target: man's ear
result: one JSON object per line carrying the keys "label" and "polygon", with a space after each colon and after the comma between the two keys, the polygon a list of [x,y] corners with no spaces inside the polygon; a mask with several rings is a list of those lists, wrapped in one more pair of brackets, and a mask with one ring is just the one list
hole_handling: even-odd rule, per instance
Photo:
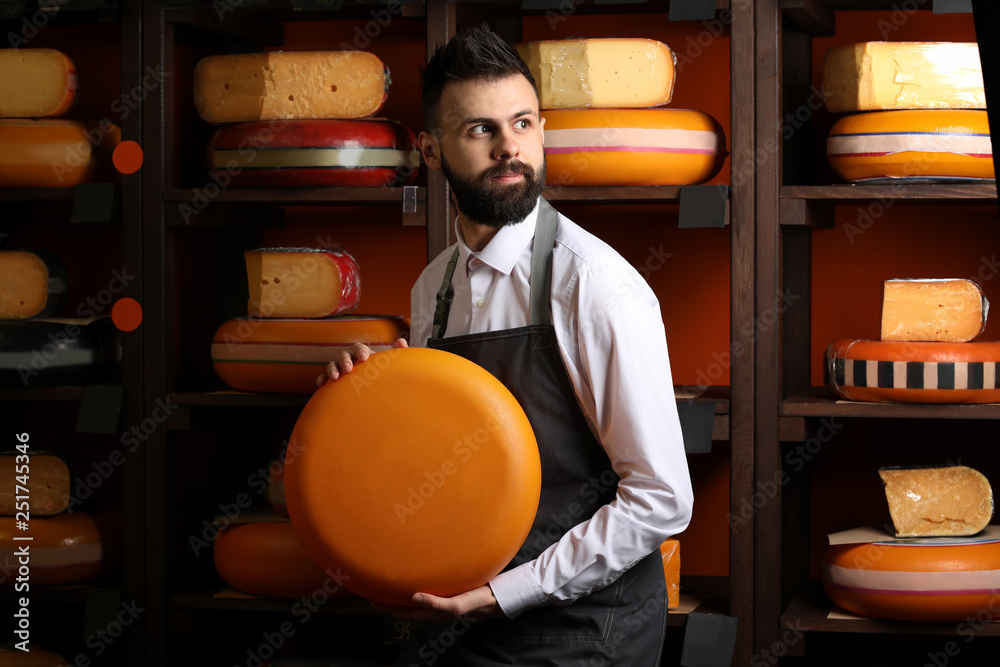
{"label": "man's ear", "polygon": [[418,137],[418,145],[426,165],[433,170],[439,170],[441,165],[440,147],[440,143],[436,137],[425,131],[421,131]]}

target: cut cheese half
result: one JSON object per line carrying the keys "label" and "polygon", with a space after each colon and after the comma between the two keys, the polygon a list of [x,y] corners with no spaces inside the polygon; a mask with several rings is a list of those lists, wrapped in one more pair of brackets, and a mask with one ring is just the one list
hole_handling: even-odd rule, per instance
{"label": "cut cheese half", "polygon": [[834,113],[859,111],[900,109],[961,108],[986,109],[986,100],[978,46],[974,43],[950,42],[864,42],[834,46],[826,51],[823,66],[823,85],[827,108]]}
{"label": "cut cheese half", "polygon": [[209,56],[199,61],[194,70],[194,102],[198,112],[206,122],[215,124],[288,119],[347,119],[364,117],[376,113],[384,103],[390,82],[388,71],[383,62],[374,54],[362,51],[322,51],[280,52]]}
{"label": "cut cheese half", "polygon": [[1000,401],[1000,377],[997,366],[1000,361],[1000,342],[971,342],[963,343],[883,341],[844,339],[830,344],[825,352],[825,380],[828,388],[840,398],[856,401],[922,403],[987,403]]}
{"label": "cut cheese half", "polygon": [[890,513],[897,537],[971,536],[977,534],[987,526],[993,515],[994,505],[990,482],[979,472],[966,466],[949,466],[937,468],[883,468],[878,471],[884,484]]}
{"label": "cut cheese half", "polygon": [[546,183],[550,185],[687,185],[707,181],[718,172],[726,155],[725,137],[720,126],[711,116],[697,111],[673,109],[577,109],[573,110],[551,110],[541,113],[545,120],[544,149],[547,163]]}
{"label": "cut cheese half", "polygon": [[267,248],[245,252],[249,291],[248,314],[252,317],[283,318],[319,318],[350,313],[359,305],[361,294],[360,269],[355,259],[346,251],[309,248]]}
{"label": "cut cheese half", "polygon": [[32,453],[28,461],[21,455],[12,453],[0,455],[0,515],[11,516],[15,515],[19,500],[28,500],[31,516],[50,516],[58,514],[67,508],[72,493],[71,486],[72,479],[68,464],[61,458],[55,454]]}
{"label": "cut cheese half", "polygon": [[96,125],[71,120],[55,119],[0,119],[0,187],[9,188],[26,187],[74,187],[80,184],[113,177],[111,156],[115,147],[120,143],[120,128],[106,120]]}
{"label": "cut cheese half", "polygon": [[990,615],[997,616],[997,597],[1000,593],[1000,541],[972,538],[931,538],[912,542],[874,542],[830,546],[823,557],[823,581],[826,592],[837,605],[852,613],[879,618],[921,621],[956,621],[976,616],[984,610],[990,610]]}
{"label": "cut cheese half", "polygon": [[210,168],[228,174],[231,185],[268,187],[287,186],[338,186],[371,187],[408,185],[415,181],[419,173],[420,157],[414,132],[396,122],[372,119],[368,120],[313,120],[241,123],[221,128],[213,136],[210,147]]}
{"label": "cut cheese half", "polygon": [[918,182],[995,180],[991,140],[986,110],[904,110],[873,112],[848,116],[839,120],[830,130],[827,145],[829,163],[836,173],[846,180],[856,182],[890,182],[901,179]]}
{"label": "cut cheese half", "polygon": [[881,326],[881,341],[904,341],[970,342],[985,329],[989,306],[980,286],[974,282],[966,279],[948,280],[914,280],[897,279],[884,281]]}
{"label": "cut cheese half", "polygon": [[234,389],[254,392],[311,393],[315,391],[317,378],[325,374],[327,365],[356,342],[363,342],[375,351],[391,349],[396,339],[408,334],[408,323],[404,317],[355,314],[321,319],[268,319],[238,318],[225,322],[216,332],[211,345],[211,356],[215,371],[224,382]]}
{"label": "cut cheese half", "polygon": [[[29,584],[59,584],[78,583],[93,580],[117,568],[121,560],[121,512],[106,512],[98,516],[80,510],[48,517],[31,517],[27,530],[19,530],[16,517],[0,517],[0,584],[15,586],[19,573],[18,549],[30,544]],[[31,541],[16,540],[30,535]]]}
{"label": "cut cheese half", "polygon": [[661,543],[660,550],[664,569],[667,591],[668,609],[673,609],[679,607],[680,577],[680,544],[678,540],[674,539],[669,539]]}
{"label": "cut cheese half", "polygon": [[530,531],[538,505],[541,479],[539,455],[531,425],[510,391],[485,369],[455,354],[423,347],[382,351],[355,367],[351,373],[320,388],[305,406],[292,432],[288,447],[298,455],[285,461],[285,494],[292,523],[310,555],[325,569],[343,572],[345,586],[359,595],[384,604],[412,606],[411,596],[418,591],[449,597],[485,584],[511,561]]}
{"label": "cut cheese half", "polygon": [[62,52],[47,48],[31,48],[27,49],[0,49],[0,118],[24,118],[57,117],[69,112],[76,100],[78,85],[77,71],[73,61]]}
{"label": "cut cheese half", "polygon": [[663,105],[671,101],[675,79],[675,57],[670,48],[658,40],[639,38],[592,38],[527,42],[514,45],[527,65],[539,89],[541,109],[566,109],[584,107],[614,107],[641,108]]}
{"label": "cut cheese half", "polygon": [[56,255],[43,251],[0,251],[0,320],[26,319],[56,314],[65,302],[67,294],[66,272],[63,263]]}

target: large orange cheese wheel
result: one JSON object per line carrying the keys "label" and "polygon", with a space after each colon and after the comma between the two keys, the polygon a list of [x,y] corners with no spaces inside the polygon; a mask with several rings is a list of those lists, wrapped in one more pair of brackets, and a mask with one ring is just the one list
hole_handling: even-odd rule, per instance
{"label": "large orange cheese wheel", "polygon": [[905,542],[874,542],[829,546],[823,560],[823,579],[826,592],[835,603],[847,611],[866,616],[891,619],[936,621],[959,620],[987,611],[993,617],[1000,616],[1000,541],[971,538],[927,538]]}
{"label": "large orange cheese wheel", "polygon": [[542,111],[545,120],[544,145],[547,166],[546,183],[550,185],[686,185],[705,182],[718,172],[726,155],[725,138],[721,127],[711,116],[697,111],[677,109],[576,109]]}
{"label": "large orange cheese wheel", "polygon": [[1000,401],[1000,383],[997,366],[1000,361],[1000,342],[905,342],[843,339],[830,344],[825,352],[825,378],[828,388],[841,398],[856,401],[922,403],[988,403]]}
{"label": "large orange cheese wheel", "polygon": [[120,128],[106,120],[92,125],[72,120],[56,119],[0,119],[0,187],[74,187],[80,184],[113,176],[110,157],[120,140]]}
{"label": "large orange cheese wheel", "polygon": [[[119,514],[109,512],[96,517],[81,510],[49,517],[30,516],[27,530],[18,529],[20,517],[0,516],[0,584],[15,585],[20,577],[27,576],[29,584],[61,584],[85,582],[99,577],[109,572],[120,563],[121,523]],[[27,545],[29,549],[28,564],[23,563],[23,548]],[[31,535],[31,541],[14,539]]]}
{"label": "large orange cheese wheel", "polygon": [[531,527],[537,509],[541,478],[539,456],[531,424],[511,393],[489,371],[459,356],[435,349],[406,348],[378,352],[347,375],[320,388],[302,411],[289,441],[284,472],[286,502],[293,525],[310,555],[324,568],[343,574],[345,587],[362,596],[386,604],[407,605],[416,591],[449,596],[477,588],[499,573],[518,551]]}
{"label": "large orange cheese wheel", "polygon": [[318,566],[304,549],[289,521],[263,521],[228,526],[215,538],[213,549],[214,564],[219,575],[233,588],[253,595],[294,598],[311,596],[319,590],[326,590],[329,595],[340,597],[347,594],[335,578]]}
{"label": "large orange cheese wheel", "polygon": [[322,319],[266,319],[238,318],[227,321],[216,331],[211,348],[212,362],[217,375],[229,386],[242,391],[285,393],[312,393],[316,388],[316,378],[325,373],[327,364],[356,342],[363,342],[376,351],[391,348],[395,340],[408,333],[407,319],[397,316],[352,315]]}
{"label": "large orange cheese wheel", "polygon": [[870,112],[843,117],[831,128],[827,143],[828,160],[835,172],[846,180],[854,182],[875,182],[902,179],[913,181],[950,181],[991,180],[995,179],[987,111],[964,109],[912,109]]}

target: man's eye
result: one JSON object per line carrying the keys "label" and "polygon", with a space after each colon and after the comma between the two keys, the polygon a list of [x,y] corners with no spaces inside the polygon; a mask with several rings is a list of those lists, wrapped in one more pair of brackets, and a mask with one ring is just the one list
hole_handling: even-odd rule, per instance
{"label": "man's eye", "polygon": [[482,124],[474,126],[469,130],[473,134],[484,134],[488,132],[488,126]]}
{"label": "man's eye", "polygon": [[526,119],[523,119],[516,121],[516,126],[520,129],[526,129],[530,127],[530,121]]}

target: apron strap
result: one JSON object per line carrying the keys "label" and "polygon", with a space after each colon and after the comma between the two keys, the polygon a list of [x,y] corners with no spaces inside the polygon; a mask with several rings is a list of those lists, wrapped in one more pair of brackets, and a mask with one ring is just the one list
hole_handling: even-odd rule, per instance
{"label": "apron strap", "polygon": [[[546,325],[551,324],[549,297],[551,281],[551,256],[558,227],[558,213],[544,198],[540,198],[534,240],[529,292],[530,325]],[[437,294],[431,338],[444,338],[454,293],[452,280],[459,256],[459,248],[456,247],[447,265],[441,286]]]}

